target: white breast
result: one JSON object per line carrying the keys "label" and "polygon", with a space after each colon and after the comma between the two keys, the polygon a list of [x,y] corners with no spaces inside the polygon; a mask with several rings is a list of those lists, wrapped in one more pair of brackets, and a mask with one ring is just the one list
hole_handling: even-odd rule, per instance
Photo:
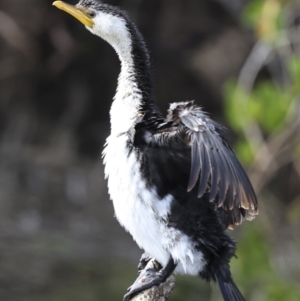
{"label": "white breast", "polygon": [[159,261],[162,265],[166,264],[171,255],[178,264],[175,272],[195,274],[202,270],[203,264],[203,257],[200,252],[195,250],[195,243],[190,240],[187,236],[180,231],[173,228],[167,227],[167,217],[170,212],[170,207],[173,197],[170,195],[161,200],[158,197],[155,189],[147,189],[146,184],[141,176],[139,160],[137,160],[135,151],[129,153],[128,146],[128,134],[124,134],[117,136],[111,135],[107,140],[107,144],[103,153],[104,157],[105,171],[105,175],[108,180],[109,193],[114,206],[116,216],[121,225],[131,234],[139,246]]}

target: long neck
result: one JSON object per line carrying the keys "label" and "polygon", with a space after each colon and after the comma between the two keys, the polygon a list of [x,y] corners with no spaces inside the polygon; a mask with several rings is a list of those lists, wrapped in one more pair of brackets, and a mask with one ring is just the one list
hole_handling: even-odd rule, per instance
{"label": "long neck", "polygon": [[155,105],[151,75],[149,55],[144,42],[140,34],[136,28],[132,23],[128,23],[128,36],[123,39],[113,46],[118,54],[121,62],[121,72],[119,76],[118,83],[117,92],[115,96],[111,111],[111,115],[112,131],[116,133],[129,130],[141,117],[146,118],[160,115],[159,111]]}

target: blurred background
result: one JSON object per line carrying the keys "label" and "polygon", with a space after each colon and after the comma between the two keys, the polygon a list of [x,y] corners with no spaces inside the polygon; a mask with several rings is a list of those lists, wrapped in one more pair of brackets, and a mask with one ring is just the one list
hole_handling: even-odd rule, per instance
{"label": "blurred background", "polygon": [[[109,45],[92,35],[73,18],[53,7],[52,0],[1,0],[0,5],[0,301],[84,301],[121,300],[126,289],[136,277],[136,265],[142,252],[115,220],[104,179],[101,154],[105,140],[109,132],[109,109],[116,87],[117,76],[120,68],[117,56]],[[300,40],[300,1],[285,0],[110,0],[106,2],[120,6],[128,11],[145,37],[152,55],[156,95],[161,109],[165,112],[170,102],[195,99],[214,119],[228,128],[228,135],[235,150],[251,178],[259,198],[260,214],[254,222],[246,222],[230,234],[238,241],[238,260],[232,259],[232,273],[247,301],[300,301]],[[189,300],[222,300],[216,286],[205,283],[196,278],[178,276],[176,288],[171,297],[170,301]]]}

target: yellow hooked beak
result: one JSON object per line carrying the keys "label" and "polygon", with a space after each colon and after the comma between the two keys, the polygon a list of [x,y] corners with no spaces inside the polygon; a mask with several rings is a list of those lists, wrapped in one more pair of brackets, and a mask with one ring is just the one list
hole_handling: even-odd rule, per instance
{"label": "yellow hooked beak", "polygon": [[91,27],[91,29],[94,25],[94,22],[87,12],[82,9],[75,6],[70,5],[61,1],[57,1],[53,2],[53,5],[62,10],[68,13],[77,19],[86,26]]}

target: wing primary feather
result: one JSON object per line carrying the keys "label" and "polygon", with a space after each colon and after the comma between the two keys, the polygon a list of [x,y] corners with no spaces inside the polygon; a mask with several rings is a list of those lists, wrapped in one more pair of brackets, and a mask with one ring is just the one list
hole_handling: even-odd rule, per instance
{"label": "wing primary feather", "polygon": [[226,199],[226,195],[228,191],[228,189],[230,185],[230,180],[231,176],[229,170],[227,166],[226,167],[227,163],[224,159],[224,157],[222,151],[223,146],[222,142],[219,137],[214,134],[212,135],[210,140],[214,148],[214,152],[216,163],[217,168],[216,173],[218,176],[218,180],[219,196],[217,206],[220,207],[223,205]]}
{"label": "wing primary feather", "polygon": [[210,202],[214,201],[217,195],[218,191],[218,187],[220,179],[219,168],[217,160],[216,147],[212,137],[210,133],[209,132],[206,138],[207,138],[207,142],[206,146],[207,152],[209,156],[211,165],[211,172],[210,170],[211,178],[211,184],[209,200],[212,201]]}
{"label": "wing primary feather", "polygon": [[237,186],[239,193],[239,205],[243,207],[245,209],[249,209],[250,206],[255,210],[257,206],[257,202],[256,197],[251,184],[242,167],[235,156],[235,154],[231,150],[230,157],[231,166],[234,172],[235,176],[238,180]]}
{"label": "wing primary feather", "polygon": [[237,194],[239,198],[240,193],[239,192],[239,180],[236,174],[234,166],[232,165],[232,161],[230,157],[232,157],[230,153],[228,153],[232,151],[228,149],[226,149],[226,153],[224,153],[224,147],[221,149],[222,155],[228,167],[228,171],[230,174],[230,181],[231,185],[230,186],[231,194],[229,200],[229,208],[232,208],[232,203],[235,198],[235,197]]}
{"label": "wing primary feather", "polygon": [[[188,192],[198,186],[197,194],[200,199],[209,189],[209,200],[214,202],[218,208],[222,207],[227,216],[229,216],[231,224],[239,223],[244,218],[251,219],[257,212],[257,200],[252,186],[247,176],[232,150],[224,138],[221,127],[213,122],[202,112],[200,108],[191,103],[185,103],[173,105],[169,112],[169,117],[173,122],[178,123],[178,117],[180,120],[180,126],[184,126],[185,133],[191,137],[191,145],[190,152],[191,158],[190,175],[187,187]],[[162,121],[160,129],[169,126],[169,125]]]}
{"label": "wing primary feather", "polygon": [[221,155],[220,157],[219,160],[219,166],[221,178],[219,186],[219,194],[218,207],[222,206],[224,204],[226,197],[227,192],[230,185],[229,179],[230,181],[230,176],[227,169],[226,168],[224,160]]}
{"label": "wing primary feather", "polygon": [[197,134],[192,134],[191,137],[191,168],[189,181],[187,190],[188,192],[192,190],[196,184],[197,181],[199,177],[201,164],[199,154],[199,145],[196,140],[195,135]]}
{"label": "wing primary feather", "polygon": [[238,161],[233,153],[232,155],[234,158],[236,168],[241,184],[242,188],[241,203],[242,204],[244,209],[249,209],[256,210],[257,208],[257,202],[256,198],[255,193],[249,179],[245,173],[242,167]]}
{"label": "wing primary feather", "polygon": [[[236,199],[233,203],[233,205],[238,205],[240,208],[244,199],[245,193],[245,188],[247,185],[244,181],[243,173],[244,173],[242,168],[235,156],[233,152],[230,149],[230,160],[231,168],[233,171],[234,175],[236,179]],[[242,174],[241,172],[242,170]]]}
{"label": "wing primary feather", "polygon": [[227,168],[226,167],[226,162],[224,162],[224,159],[220,152],[220,148],[218,148],[219,160],[218,159],[220,173],[219,192],[219,194],[218,207],[222,206],[225,201],[227,192],[230,185],[230,173],[229,173]]}
{"label": "wing primary feather", "polygon": [[209,177],[210,175],[210,164],[209,159],[206,148],[203,142],[201,142],[200,145],[199,150],[199,154],[198,154],[201,159],[201,173],[200,177],[198,193],[198,197],[202,197],[206,191]]}

